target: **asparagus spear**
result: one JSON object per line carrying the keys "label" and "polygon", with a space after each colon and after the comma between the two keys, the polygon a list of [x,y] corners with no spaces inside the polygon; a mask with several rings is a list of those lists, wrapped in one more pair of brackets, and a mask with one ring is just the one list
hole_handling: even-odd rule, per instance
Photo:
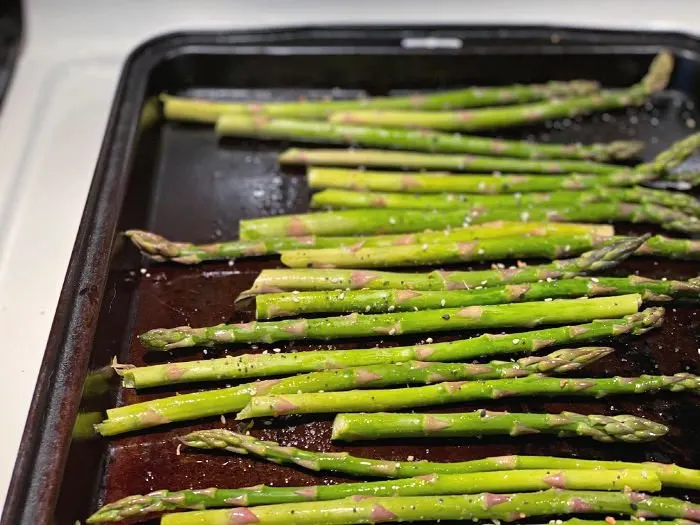
{"label": "asparagus spear", "polygon": [[639,247],[635,253],[637,255],[644,255],[662,257],[685,260],[696,260],[700,259],[700,240],[672,238],[657,235],[648,239],[643,245]]}
{"label": "asparagus spear", "polygon": [[700,513],[700,506],[675,498],[652,496],[636,492],[574,491],[555,489],[540,492],[496,495],[489,493],[473,495],[422,496],[410,497],[349,498],[324,502],[309,502],[274,505],[251,508],[223,509],[166,514],[161,521],[161,525],[240,525],[254,523],[262,525],[345,525],[402,521],[481,520],[496,520],[511,521],[528,517],[587,513],[600,514],[624,514],[642,517],[646,516],[695,519]]}
{"label": "asparagus spear", "polygon": [[501,434],[516,436],[545,433],[562,437],[581,436],[604,442],[622,441],[630,444],[656,440],[668,432],[668,428],[660,423],[629,415],[606,416],[602,415],[585,415],[569,412],[555,414],[492,412],[482,409],[473,412],[448,414],[381,413],[338,414],[334,420],[331,439],[348,441],[393,438],[428,437],[465,437]]}
{"label": "asparagus spear", "polygon": [[596,144],[541,144],[524,141],[504,140],[423,130],[392,129],[338,124],[327,122],[275,119],[264,117],[230,113],[220,116],[216,121],[216,133],[221,136],[249,137],[267,139],[280,139],[319,143],[329,143],[434,152],[453,153],[467,153],[499,157],[511,157],[531,159],[575,159],[600,161],[627,159],[636,155],[645,145],[639,141],[618,141]]}
{"label": "asparagus spear", "polygon": [[170,350],[179,348],[234,343],[272,342],[287,340],[314,339],[334,339],[348,337],[364,337],[440,331],[528,326],[532,327],[544,324],[562,324],[620,317],[637,312],[642,299],[638,293],[620,296],[585,299],[565,299],[547,302],[518,303],[514,304],[442,309],[374,315],[353,314],[329,318],[304,319],[209,326],[200,328],[183,327],[154,329],[139,335],[139,341],[150,350]]}
{"label": "asparagus spear", "polygon": [[418,244],[388,247],[364,247],[287,251],[281,253],[281,262],[291,268],[366,268],[431,265],[472,261],[497,260],[505,258],[542,257],[553,259],[565,253],[573,254],[582,251],[584,247],[577,243],[564,241],[557,247],[546,248],[546,240],[538,245],[534,239],[524,240],[515,246],[510,238],[457,243],[451,242],[418,245]]}
{"label": "asparagus spear", "polygon": [[556,176],[537,174],[515,174],[497,175],[481,174],[459,175],[437,172],[370,171],[345,169],[309,167],[307,174],[308,185],[312,188],[336,188],[363,191],[403,192],[408,193],[444,193],[449,192],[460,193],[491,194],[525,192],[542,192],[564,190],[596,189],[603,186],[618,187],[632,186],[650,181],[656,178],[656,174],[631,171],[623,171],[610,175],[580,175]]}
{"label": "asparagus spear", "polygon": [[136,367],[119,367],[115,370],[122,376],[124,386],[130,388],[143,388],[192,382],[263,377],[369,365],[417,360],[430,362],[465,361],[479,357],[509,354],[521,352],[530,353],[554,346],[590,342],[604,338],[629,334],[640,335],[660,326],[663,320],[664,308],[654,307],[635,314],[616,319],[594,321],[589,323],[501,335],[486,334],[473,338],[441,343],[433,343],[391,348],[373,348],[350,350],[317,351],[282,354],[228,356],[223,358]]}
{"label": "asparagus spear", "polygon": [[524,492],[543,490],[555,487],[560,489],[609,491],[613,490],[658,491],[662,487],[658,477],[652,470],[573,470],[569,471],[537,470],[524,470],[515,472],[492,472],[472,474],[436,474],[400,480],[346,483],[297,487],[273,487],[262,485],[237,489],[219,489],[170,491],[162,490],[143,495],[130,496],[104,506],[87,519],[88,523],[118,522],[127,519],[144,517],[155,512],[211,508],[246,507],[286,503],[335,500],[351,497],[414,496],[458,494]]}
{"label": "asparagus spear", "polygon": [[399,128],[413,128],[451,130],[478,130],[508,127],[534,123],[556,118],[569,117],[625,107],[641,105],[652,94],[666,88],[673,70],[673,57],[667,52],[661,52],[652,62],[648,72],[640,82],[624,90],[606,90],[590,95],[515,106],[461,111],[410,111],[373,110],[365,109],[342,111],[330,115],[329,120],[334,123],[353,124]]}
{"label": "asparagus spear", "polygon": [[257,277],[252,288],[242,293],[237,300],[260,294],[288,291],[380,289],[443,290],[470,289],[479,287],[500,286],[506,283],[514,284],[535,282],[541,280],[564,279],[587,273],[602,271],[613,267],[640,248],[648,236],[622,237],[573,259],[556,260],[547,265],[529,266],[521,264],[517,267],[476,271],[445,271],[437,270],[427,273],[405,273],[359,270],[327,269],[286,269],[264,270]]}
{"label": "asparagus spear", "polygon": [[688,469],[676,465],[650,462],[638,463],[543,456],[503,456],[460,462],[402,461],[382,460],[352,456],[346,452],[337,453],[317,452],[280,445],[275,442],[259,440],[249,435],[235,433],[224,429],[213,429],[192,432],[179,439],[187,446],[202,449],[224,450],[240,454],[251,454],[279,464],[291,464],[313,471],[328,471],[356,476],[391,478],[402,478],[427,475],[435,473],[441,474],[529,469],[651,469],[659,476],[663,486],[696,489],[700,489],[700,470]]}
{"label": "asparagus spear", "polygon": [[606,201],[619,201],[661,205],[695,215],[700,215],[700,202],[695,197],[678,192],[637,187],[631,188],[612,188],[602,186],[587,192],[571,191],[522,193],[498,195],[489,195],[449,193],[432,195],[378,192],[363,192],[333,189],[329,189],[313,194],[310,205],[314,208],[386,208],[399,209],[451,209],[475,206],[539,206],[543,204],[566,204],[575,206],[588,203]]}
{"label": "asparagus spear", "polygon": [[237,419],[245,419],[292,414],[360,412],[376,412],[488,399],[499,399],[503,397],[538,396],[578,396],[599,398],[610,395],[638,394],[660,391],[682,392],[687,391],[696,392],[700,385],[698,377],[690,374],[681,373],[671,376],[653,376],[574,379],[563,379],[538,376],[514,379],[479,380],[471,382],[459,381],[448,381],[428,386],[379,390],[352,390],[336,392],[323,392],[277,395],[256,395],[238,414]]}
{"label": "asparagus spear", "polygon": [[549,82],[545,84],[518,84],[501,87],[472,87],[432,93],[403,96],[377,97],[342,100],[326,100],[312,101],[304,100],[285,102],[226,102],[210,100],[201,100],[164,94],[159,95],[166,119],[205,122],[216,122],[217,118],[230,113],[246,115],[297,118],[323,118],[335,111],[346,109],[365,108],[428,109],[442,109],[499,105],[594,93],[598,91],[599,83],[588,80],[575,80],[566,82]]}
{"label": "asparagus spear", "polygon": [[696,301],[700,300],[700,284],[692,281],[655,280],[632,275],[625,278],[604,277],[596,278],[581,278],[508,285],[468,290],[417,291],[408,289],[332,291],[311,291],[299,293],[272,293],[258,296],[256,300],[256,319],[269,319],[280,317],[301,316],[314,313],[377,313],[397,311],[408,311],[469,306],[502,304],[567,298],[605,296],[639,293],[647,301],[663,302],[678,298]]}
{"label": "asparagus spear", "polygon": [[291,148],[280,154],[278,160],[281,165],[306,165],[325,166],[410,168],[448,170],[463,172],[494,172],[565,174],[569,173],[609,175],[631,170],[612,164],[605,164],[582,160],[536,160],[516,158],[483,156],[460,154],[439,154],[367,149],[307,149]]}
{"label": "asparagus spear", "polygon": [[655,157],[652,161],[638,165],[633,169],[624,169],[619,166],[586,161],[564,160],[535,160],[468,155],[418,153],[410,152],[364,149],[354,150],[332,149],[303,149],[293,148],[285,151],[279,157],[280,164],[337,166],[354,167],[397,167],[404,168],[439,169],[464,172],[497,171],[502,172],[563,174],[568,173],[603,175],[646,174],[648,181],[667,174],[700,147],[700,133],[695,133],[675,143]]}
{"label": "asparagus spear", "polygon": [[379,246],[392,246],[398,244],[421,243],[450,240],[460,241],[517,236],[582,235],[588,234],[597,239],[613,237],[614,229],[609,225],[565,223],[530,223],[499,221],[465,228],[457,228],[446,231],[427,231],[409,235],[388,235],[363,238],[355,237],[283,237],[250,241],[229,241],[207,244],[197,244],[171,241],[157,234],[140,230],[128,230],[124,233],[144,255],[158,261],[170,261],[186,264],[195,264],[203,261],[272,254],[280,250],[306,247]]}
{"label": "asparagus spear", "polygon": [[552,260],[567,255],[577,255],[600,244],[602,240],[588,236],[575,236],[555,237],[509,237],[498,239],[487,239],[464,242],[441,242],[418,244],[396,245],[388,247],[366,247],[359,246],[322,249],[281,251],[281,262],[286,266],[293,268],[315,267],[320,268],[365,268],[387,266],[413,266],[478,261],[499,260],[513,258],[544,258]]}
{"label": "asparagus spear", "polygon": [[439,381],[515,377],[539,373],[561,373],[578,369],[611,353],[614,349],[594,347],[571,350],[561,350],[544,357],[527,357],[514,362],[493,361],[485,364],[451,364],[418,362],[414,361],[321,371],[280,379],[256,382],[218,390],[198,392],[153,400],[109,410],[107,419],[95,427],[102,436],[114,435],[173,422],[189,420],[239,411],[256,395],[330,391],[409,384],[427,384]]}
{"label": "asparagus spear", "polygon": [[666,229],[687,232],[700,232],[700,219],[671,209],[649,204],[635,204],[611,202],[600,202],[575,207],[555,205],[538,208],[508,207],[476,207],[453,210],[421,210],[359,209],[280,216],[241,220],[239,228],[241,238],[247,240],[287,236],[322,235],[334,236],[347,235],[373,235],[417,232],[426,229],[442,229],[479,224],[500,220],[510,221],[595,222],[621,221],[658,224]]}
{"label": "asparagus spear", "polygon": [[[553,177],[533,175],[486,176],[472,175],[468,177],[442,174],[415,174],[403,172],[392,173],[382,172],[362,172],[344,169],[331,169],[311,168],[308,174],[309,185],[314,188],[341,188],[358,190],[397,191],[413,193],[440,193],[444,192],[467,193],[510,193],[524,191],[574,190],[604,186],[631,186],[651,181],[675,168],[700,147],[700,133],[695,133],[673,144],[654,158],[651,162],[638,165],[632,170],[619,170],[603,175],[571,175],[567,177]],[[311,154],[322,157],[330,155],[332,160],[341,155],[346,163],[358,158],[365,153],[345,153],[339,150],[333,150],[328,154],[313,149]],[[306,164],[312,158],[308,155],[300,157],[295,153],[286,155]],[[387,152],[395,157],[397,153]]]}

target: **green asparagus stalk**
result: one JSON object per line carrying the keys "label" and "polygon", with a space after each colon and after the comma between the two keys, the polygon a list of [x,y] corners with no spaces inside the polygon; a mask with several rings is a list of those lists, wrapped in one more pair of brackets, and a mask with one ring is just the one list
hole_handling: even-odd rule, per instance
{"label": "green asparagus stalk", "polygon": [[439,474],[466,473],[529,469],[651,469],[658,475],[664,487],[700,489],[700,470],[688,469],[676,465],[650,462],[638,463],[543,456],[503,456],[460,462],[404,461],[382,460],[352,456],[346,452],[337,453],[319,452],[279,445],[275,442],[259,440],[249,435],[235,433],[224,429],[213,429],[194,432],[179,438],[186,446],[202,449],[224,450],[239,454],[251,454],[275,463],[295,465],[313,471],[329,471],[341,474],[364,477],[401,478]]}
{"label": "green asparagus stalk", "polygon": [[278,395],[261,395],[251,398],[247,406],[238,413],[237,419],[245,419],[293,414],[359,412],[377,412],[472,401],[528,396],[577,396],[598,398],[610,395],[640,394],[659,391],[682,392],[696,392],[700,386],[699,377],[690,374],[680,373],[672,376],[653,376],[574,379],[563,379],[538,376],[513,379],[480,380],[471,382],[459,381],[448,381],[428,386],[379,390],[356,390]]}
{"label": "green asparagus stalk", "polygon": [[564,190],[590,190],[605,186],[614,187],[626,187],[645,183],[656,178],[656,174],[631,171],[623,171],[610,175],[577,175],[559,176],[536,174],[515,174],[497,175],[481,174],[459,175],[437,172],[370,171],[346,169],[309,167],[307,174],[308,185],[314,189],[333,188],[368,191],[419,193],[458,193],[491,194],[527,192],[544,192]]}
{"label": "green asparagus stalk", "polygon": [[363,192],[333,189],[329,189],[313,194],[310,205],[314,208],[380,208],[403,209],[457,209],[466,207],[517,206],[539,206],[543,204],[551,204],[575,206],[588,203],[607,201],[629,202],[660,205],[679,210],[692,215],[700,215],[700,202],[695,197],[678,192],[637,187],[633,188],[612,188],[603,186],[587,192],[573,191],[543,192],[490,195],[448,193],[435,195],[377,192]]}
{"label": "green asparagus stalk", "polygon": [[657,491],[661,489],[661,482],[653,470],[573,470],[569,471],[535,470],[524,470],[513,472],[492,472],[472,474],[436,474],[400,480],[347,483],[298,487],[273,487],[262,485],[237,489],[214,489],[173,491],[163,490],[144,495],[130,496],[104,506],[87,519],[87,523],[116,522],[133,518],[142,518],[152,513],[195,509],[242,507],[300,502],[337,500],[349,497],[417,496],[457,494],[524,492],[538,491],[555,487],[560,489],[614,491],[612,490]]}
{"label": "green asparagus stalk", "polygon": [[605,164],[582,160],[537,160],[503,157],[494,157],[460,154],[439,154],[367,149],[307,149],[291,148],[280,154],[278,158],[281,165],[303,165],[326,166],[406,168],[446,170],[464,172],[495,172],[565,174],[570,173],[604,175],[609,175],[631,170],[612,164]]}
{"label": "green asparagus stalk", "polygon": [[[637,204],[610,202],[600,202],[575,207],[554,205],[536,208],[518,207],[476,207],[453,210],[419,210],[359,209],[280,216],[241,220],[239,230],[242,239],[249,240],[288,236],[323,235],[327,236],[392,234],[416,232],[427,229],[437,230],[486,223],[499,220],[511,221],[594,222],[624,221],[629,222],[659,224],[665,229],[681,231],[688,233],[700,232],[700,219],[668,208],[649,204]],[[327,250],[339,250],[334,247]]]}
{"label": "green asparagus stalk", "polygon": [[478,130],[502,128],[530,124],[556,118],[569,117],[631,106],[637,106],[643,104],[651,94],[666,88],[673,70],[673,58],[668,52],[662,52],[653,60],[646,76],[638,83],[625,90],[606,90],[591,95],[498,108],[490,108],[460,111],[411,111],[372,109],[365,109],[342,111],[330,115],[330,121],[336,123],[397,128],[413,128],[447,130]]}
{"label": "green asparagus stalk", "polygon": [[324,100],[314,101],[304,100],[285,102],[226,102],[210,100],[201,100],[164,94],[159,95],[166,119],[205,122],[215,122],[220,116],[233,113],[261,117],[312,118],[323,118],[335,111],[346,109],[370,108],[419,109],[443,109],[469,107],[479,107],[584,95],[598,92],[599,83],[588,80],[574,80],[566,82],[549,82],[545,84],[518,84],[501,87],[472,87],[440,92],[402,96],[376,97],[345,100]]}
{"label": "green asparagus stalk", "polygon": [[[389,191],[399,191],[411,193],[504,193],[566,190],[595,189],[601,186],[632,186],[653,180],[675,168],[700,147],[700,133],[695,133],[673,144],[654,158],[651,162],[638,165],[632,170],[620,170],[602,175],[572,175],[565,177],[557,177],[525,174],[492,176],[484,175],[456,176],[445,174],[417,174],[402,172],[365,172],[342,169],[333,169],[311,168],[308,174],[309,185],[313,188],[340,188],[358,190]],[[319,150],[311,150],[310,154],[320,156],[319,161],[328,156],[335,162],[336,157],[342,157],[346,163],[360,158],[364,153],[346,153],[340,150],[332,150],[327,154]],[[298,153],[286,154],[297,162],[308,164],[311,156],[299,156]],[[387,152],[396,158],[396,152]],[[406,166],[401,161],[398,166]]]}
{"label": "green asparagus stalk", "polygon": [[498,157],[502,156],[529,159],[573,159],[603,161],[625,159],[635,156],[645,145],[639,141],[618,141],[596,144],[541,144],[524,141],[504,140],[423,130],[394,129],[347,125],[327,122],[275,119],[265,117],[228,113],[219,117],[216,122],[216,133],[221,136],[249,137],[265,139],[279,139],[318,143],[327,143],[446,153],[466,153]]}
{"label": "green asparagus stalk", "polygon": [[413,266],[522,258],[544,258],[552,260],[567,255],[577,255],[601,244],[602,240],[588,236],[575,236],[553,237],[509,237],[498,239],[486,239],[464,242],[441,242],[418,244],[397,245],[388,247],[348,247],[321,249],[281,251],[281,262],[286,266],[292,268],[365,268],[395,266]]}
{"label": "green asparagus stalk", "polygon": [[678,165],[700,147],[700,133],[695,133],[673,144],[651,161],[637,166],[633,169],[587,161],[563,160],[535,160],[468,155],[419,153],[412,152],[364,149],[354,150],[332,149],[304,149],[292,148],[282,153],[278,159],[281,164],[324,166],[405,168],[435,169],[466,172],[475,172],[494,171],[501,172],[563,174],[572,173],[594,175],[608,175],[613,180],[620,177],[625,180],[624,176],[643,175],[635,180],[652,180],[666,174]]}
{"label": "green asparagus stalk", "polygon": [[289,268],[373,268],[430,265],[516,258],[536,257],[553,259],[566,253],[571,254],[579,253],[586,248],[577,242],[563,240],[556,246],[547,247],[547,239],[523,239],[515,247],[511,238],[466,242],[449,242],[417,245],[417,244],[388,247],[348,247],[324,249],[287,251],[281,253],[281,262]]}
{"label": "green asparagus stalk", "polygon": [[596,272],[612,268],[642,246],[647,236],[638,237],[622,237],[573,259],[556,260],[546,265],[528,266],[521,263],[516,267],[475,271],[445,271],[437,270],[427,273],[403,273],[360,270],[326,269],[285,269],[263,270],[256,279],[252,288],[242,293],[238,300],[261,294],[289,291],[383,289],[436,290],[472,289],[480,287],[502,286],[507,283],[511,284],[530,283],[542,280],[565,279],[588,273]]}
{"label": "green asparagus stalk", "polygon": [[256,298],[256,319],[301,316],[318,313],[376,313],[487,305],[581,297],[609,296],[637,293],[646,301],[664,302],[676,299],[700,301],[700,284],[692,281],[656,280],[632,275],[624,278],[605,277],[582,278],[526,283],[466,290],[417,291],[412,289],[329,291],[312,291],[297,293],[276,293],[261,295]]}
{"label": "green asparagus stalk", "polygon": [[636,250],[635,255],[663,257],[672,259],[689,260],[696,260],[700,259],[700,240],[673,238],[657,235],[650,238],[641,246]]}
{"label": "green asparagus stalk", "polygon": [[540,492],[496,495],[489,493],[470,495],[422,496],[410,497],[349,498],[322,502],[295,503],[244,508],[208,510],[166,514],[161,521],[161,525],[240,525],[254,523],[262,525],[346,525],[403,521],[407,522],[453,520],[492,520],[513,521],[527,517],[589,513],[596,514],[622,514],[642,517],[646,516],[695,519],[700,513],[700,506],[676,498],[652,496],[636,492],[573,491],[556,489]]}
{"label": "green asparagus stalk", "polygon": [[122,376],[124,386],[128,388],[144,388],[193,382],[277,376],[331,369],[393,363],[414,360],[432,362],[467,361],[475,358],[520,353],[531,353],[555,346],[586,343],[600,339],[628,334],[640,335],[660,326],[663,320],[664,308],[654,307],[635,314],[616,319],[594,321],[589,323],[501,335],[485,334],[477,337],[442,343],[434,343],[430,340],[423,344],[401,347],[299,352],[283,354],[252,354],[213,359],[135,367],[117,367],[116,371]]}
{"label": "green asparagus stalk", "polygon": [[660,236],[653,236],[640,245],[642,238],[617,237],[615,242],[601,246],[576,258],[556,260],[549,264],[529,266],[521,262],[517,267],[472,271],[448,271],[436,270],[425,273],[406,273],[366,270],[334,269],[279,269],[263,270],[256,279],[252,288],[243,292],[237,300],[242,300],[256,295],[289,291],[321,291],[370,289],[375,290],[402,289],[432,291],[443,290],[459,290],[537,282],[542,280],[569,279],[581,275],[605,270],[614,267],[631,254],[639,256],[653,256],[685,260],[697,260],[700,256],[700,241],[688,239],[676,239]]}
{"label": "green asparagus stalk", "polygon": [[368,149],[309,149],[291,148],[279,155],[279,163],[285,165],[402,168],[447,170],[461,172],[495,172],[600,175],[644,174],[653,175],[652,179],[666,174],[670,168],[678,165],[677,158],[686,158],[698,148],[698,134],[694,134],[674,145],[659,156],[663,161],[656,160],[649,163],[641,164],[632,169],[622,168],[618,165],[579,160],[538,160],[515,158],[494,157],[460,154],[441,154]]}
{"label": "green asparagus stalk", "polygon": [[205,261],[274,254],[282,250],[308,247],[319,248],[350,246],[391,246],[410,243],[425,243],[450,240],[457,241],[518,236],[581,235],[589,234],[595,239],[611,238],[614,232],[613,226],[607,225],[564,223],[531,223],[496,221],[496,222],[463,228],[457,228],[446,231],[428,231],[407,235],[388,235],[363,238],[359,237],[283,237],[250,241],[229,241],[207,244],[197,244],[171,241],[157,234],[140,230],[128,230],[124,233],[144,255],[157,261],[170,261],[186,264],[195,264]]}
{"label": "green asparagus stalk", "polygon": [[303,319],[209,326],[200,328],[183,327],[154,329],[139,335],[139,341],[149,350],[168,350],[196,346],[206,346],[230,343],[246,343],[309,339],[334,339],[348,337],[368,337],[382,335],[390,336],[413,333],[428,333],[453,330],[499,328],[525,326],[533,327],[544,324],[564,324],[619,317],[637,312],[641,302],[641,296],[637,294],[585,299],[565,299],[548,302],[521,303],[454,308],[372,315],[353,314],[329,318]]}
{"label": "green asparagus stalk", "polygon": [[349,441],[393,438],[432,437],[468,437],[501,434],[510,435],[514,437],[533,434],[552,434],[562,437],[582,436],[603,442],[623,441],[629,443],[637,443],[655,440],[668,433],[668,428],[660,423],[629,415],[606,416],[602,415],[585,415],[569,412],[555,414],[492,412],[483,409],[472,412],[447,414],[382,413],[339,414],[335,417],[331,439]]}
{"label": "green asparagus stalk", "polygon": [[420,362],[414,361],[321,371],[280,379],[256,382],[223,389],[179,395],[144,402],[108,410],[108,418],[96,426],[96,431],[105,436],[109,436],[179,421],[184,421],[239,411],[256,395],[330,391],[409,384],[427,384],[439,381],[515,377],[541,373],[562,373],[578,369],[611,353],[614,349],[599,347],[570,350],[561,350],[544,357],[527,357],[514,362],[493,361],[485,364],[453,364]]}

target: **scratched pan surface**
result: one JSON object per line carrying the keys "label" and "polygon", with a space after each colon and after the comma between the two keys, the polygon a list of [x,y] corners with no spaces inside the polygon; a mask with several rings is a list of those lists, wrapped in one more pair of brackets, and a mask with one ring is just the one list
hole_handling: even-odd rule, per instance
{"label": "scratched pan surface", "polygon": [[[289,445],[389,459],[465,460],[501,454],[535,454],[638,461],[658,460],[700,469],[700,406],[691,395],[654,395],[596,400],[531,398],[463,404],[434,411],[488,409],[533,412],[571,410],[585,413],[634,414],[670,424],[670,435],[651,444],[609,445],[583,439],[558,439],[540,436],[437,440],[403,440],[345,445],[329,443],[331,416],[292,417],[241,424],[231,415],[104,440],[69,441],[84,373],[107,365],[115,355],[120,362],[140,365],[255,352],[386,346],[415,343],[427,336],[230,347],[196,351],[146,354],[134,335],[152,328],[187,324],[204,325],[253,319],[251,310],[234,310],[233,298],[252,283],[259,270],[281,266],[275,257],[189,267],[146,262],[114,232],[129,228],[145,228],[176,239],[205,242],[236,237],[238,219],[306,211],[309,193],[300,170],[281,170],[274,159],[290,143],[243,140],[218,141],[210,127],[144,119],[137,133],[137,118],[147,99],[161,91],[206,98],[276,100],[386,94],[393,92],[592,77],[610,86],[626,86],[642,76],[655,52],[668,46],[679,58],[670,89],[644,107],[506,132],[505,137],[560,142],[637,138],[647,142],[646,159],[694,130],[700,86],[700,44],[674,35],[534,29],[411,29],[302,30],[254,35],[190,35],[163,38],[139,50],[125,72],[98,173],[115,183],[113,194],[97,183],[72,262],[79,267],[83,244],[99,237],[102,273],[65,290],[57,324],[86,293],[92,299],[80,329],[74,324],[76,343],[65,330],[52,338],[53,348],[73,375],[44,376],[62,386],[47,393],[40,383],[35,406],[4,519],[6,523],[75,523],[106,501],[163,488],[239,487],[258,484],[297,485],[342,481],[338,476],[311,473],[242,456],[177,450],[176,436],[194,429],[226,427]],[[617,352],[587,369],[585,375],[700,372],[697,308],[670,306],[664,327],[643,337],[614,340]],[[123,389],[113,380],[108,391],[80,402],[81,413],[196,390],[188,387],[138,392]],[[698,275],[698,263],[633,259],[614,273],[685,279]],[[428,36],[447,38],[448,48],[425,49],[401,44],[404,37],[421,38]],[[108,220],[95,232],[89,218],[101,202]],[[479,335],[467,331],[431,337],[446,340]],[[619,224],[619,232],[642,232],[648,229]],[[41,464],[49,474],[39,476]]]}

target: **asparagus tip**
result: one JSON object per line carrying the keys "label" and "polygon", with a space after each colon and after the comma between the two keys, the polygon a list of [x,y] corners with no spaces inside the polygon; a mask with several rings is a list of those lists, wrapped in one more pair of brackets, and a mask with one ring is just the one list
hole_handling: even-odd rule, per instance
{"label": "asparagus tip", "polygon": [[644,141],[614,141],[606,145],[606,151],[608,158],[618,160],[625,160],[634,157],[644,149],[645,145]]}
{"label": "asparagus tip", "polygon": [[124,235],[130,239],[132,243],[136,246],[143,255],[157,261],[162,262],[169,258],[177,255],[176,244],[157,234],[151,232],[135,229],[124,231]]}
{"label": "asparagus tip", "polygon": [[650,307],[635,315],[641,316],[641,324],[632,332],[636,335],[640,335],[652,329],[660,327],[663,322],[665,311],[664,307]]}

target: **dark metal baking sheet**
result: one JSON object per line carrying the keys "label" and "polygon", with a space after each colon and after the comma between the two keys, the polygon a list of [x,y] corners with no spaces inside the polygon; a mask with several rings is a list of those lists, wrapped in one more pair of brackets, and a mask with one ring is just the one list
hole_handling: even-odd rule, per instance
{"label": "dark metal baking sheet", "polygon": [[[242,140],[218,141],[210,127],[140,118],[159,91],[205,97],[274,100],[330,96],[379,95],[396,91],[590,77],[612,86],[626,86],[641,77],[655,52],[668,47],[679,57],[670,90],[655,97],[647,107],[510,131],[503,136],[555,141],[600,141],[633,137],[647,141],[646,159],[693,130],[700,96],[700,42],[682,35],[574,30],[558,28],[346,28],[281,30],[256,33],[168,35],[141,46],[128,62],[121,81],[51,333],[2,520],[2,524],[71,524],[83,519],[102,502],[154,489],[291,483],[332,482],[342,478],[310,473],[245,457],[178,451],[175,436],[194,428],[245,428],[231,417],[177,425],[108,440],[70,441],[76,414],[195,389],[188,387],[137,392],[121,390],[115,380],[104,394],[80,397],[85,374],[108,365],[113,357],[136,365],[202,357],[203,351],[146,354],[133,337],[150,328],[185,324],[199,325],[250,319],[251,311],[234,311],[233,298],[251,284],[259,269],[280,266],[274,257],[192,267],[147,264],[117,233],[131,227],[150,229],[176,239],[203,241],[236,237],[238,219],[306,210],[309,193],[299,170],[279,170],[274,157],[289,143]],[[579,439],[563,440],[542,437],[401,441],[333,446],[329,443],[329,417],[295,417],[255,423],[253,434],[288,444],[393,459],[461,460],[505,453],[544,454],[612,459],[673,461],[699,469],[700,407],[691,396],[652,395],[596,401],[529,399],[451,406],[449,410],[486,406],[496,409],[631,413],[665,421],[674,429],[666,438],[648,445],[604,445]],[[619,352],[590,368],[585,374],[700,373],[697,308],[671,306],[664,328],[642,337],[613,342]],[[698,264],[634,259],[616,271],[622,275],[636,271],[651,277],[688,278],[698,274]],[[411,343],[421,336],[314,344],[276,344],[281,349],[347,348]],[[252,350],[246,346],[206,351],[209,358]],[[472,331],[439,336],[443,339],[479,335]],[[268,351],[272,345],[257,345],[253,351]],[[619,231],[643,231],[620,224]]]}

